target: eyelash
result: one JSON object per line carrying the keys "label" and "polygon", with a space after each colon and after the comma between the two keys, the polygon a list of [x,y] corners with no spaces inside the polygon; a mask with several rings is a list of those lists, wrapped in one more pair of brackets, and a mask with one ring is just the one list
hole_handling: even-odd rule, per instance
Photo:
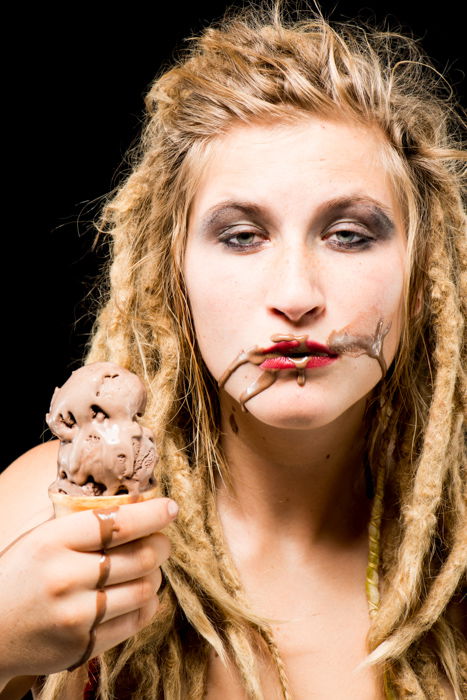
{"label": "eyelash", "polygon": [[[342,229],[326,235],[323,240],[329,240],[332,235],[347,234],[354,236],[358,236],[359,240],[352,242],[336,242],[331,241],[330,244],[334,249],[354,250],[358,249],[363,250],[368,248],[376,242],[375,238],[350,229]],[[242,235],[255,236],[261,235],[251,231],[238,231],[240,232],[230,234],[226,232],[221,233],[218,238],[219,242],[229,249],[246,252],[256,249],[262,245],[262,241],[243,245],[232,241]]]}

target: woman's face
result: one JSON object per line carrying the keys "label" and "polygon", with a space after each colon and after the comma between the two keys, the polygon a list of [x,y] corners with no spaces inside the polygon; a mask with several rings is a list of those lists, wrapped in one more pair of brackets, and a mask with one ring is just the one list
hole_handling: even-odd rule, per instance
{"label": "woman's face", "polygon": [[[207,367],[217,381],[240,353],[256,346],[262,351],[273,346],[272,335],[308,336],[308,340],[330,348],[333,333],[372,337],[380,321],[385,331],[390,326],[383,343],[384,358],[388,367],[395,354],[401,331],[401,313],[406,243],[399,210],[382,159],[383,138],[377,131],[350,123],[310,117],[297,124],[265,124],[233,127],[227,134],[217,139],[190,210],[184,266],[184,275],[198,343]],[[377,359],[356,352],[313,358],[302,373],[273,358],[275,381],[244,404],[251,415],[270,426],[308,429],[328,424],[365,397],[383,376]],[[248,362],[235,369],[221,391],[221,404],[225,409],[264,373],[264,368]],[[292,344],[283,351],[288,357],[293,353]]]}

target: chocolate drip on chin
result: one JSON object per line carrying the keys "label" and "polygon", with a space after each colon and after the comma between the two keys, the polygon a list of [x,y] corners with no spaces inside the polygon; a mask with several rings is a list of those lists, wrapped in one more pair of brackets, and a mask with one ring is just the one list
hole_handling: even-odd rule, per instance
{"label": "chocolate drip on chin", "polygon": [[247,387],[240,397],[240,404],[243,412],[247,412],[245,404],[249,399],[266,389],[274,383],[277,377],[277,370],[265,370],[256,381]]}
{"label": "chocolate drip on chin", "polygon": [[100,510],[96,509],[92,511],[99,522],[102,552],[99,562],[99,574],[96,586],[97,590],[96,603],[96,612],[95,617],[90,629],[87,647],[78,661],[67,669],[70,672],[82,665],[91,658],[95,643],[97,627],[105,616],[107,599],[106,597],[105,586],[110,573],[110,558],[106,550],[110,547],[114,532],[118,531],[114,518],[114,514],[118,509],[118,507],[104,509]]}

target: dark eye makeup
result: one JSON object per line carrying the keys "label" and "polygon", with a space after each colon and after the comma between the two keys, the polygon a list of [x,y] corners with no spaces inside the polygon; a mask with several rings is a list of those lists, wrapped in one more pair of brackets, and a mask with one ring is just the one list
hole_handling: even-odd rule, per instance
{"label": "dark eye makeup", "polygon": [[[396,228],[385,207],[372,198],[358,194],[340,197],[325,202],[317,208],[313,225],[327,246],[336,250],[349,251],[362,251],[370,248],[380,242],[390,239]],[[201,231],[230,250],[245,253],[252,252],[264,245],[269,239],[268,231],[273,224],[268,210],[254,203],[227,201],[213,207],[201,221]],[[234,221],[239,215],[246,218],[250,221]]]}
{"label": "dark eye makeup", "polygon": [[[368,249],[377,242],[378,237],[360,230],[355,230],[349,227],[343,228],[325,233],[322,238],[328,246],[335,249],[354,250],[358,249],[361,250]],[[266,234],[262,234],[256,231],[241,230],[233,231],[230,228],[217,235],[217,239],[222,245],[228,249],[244,252],[249,252],[262,246],[267,239]]]}
{"label": "dark eye makeup", "polygon": [[259,233],[251,231],[241,230],[234,232],[229,230],[227,231],[221,232],[217,239],[221,243],[227,248],[238,250],[251,250],[259,247],[265,242],[265,235],[261,236]]}

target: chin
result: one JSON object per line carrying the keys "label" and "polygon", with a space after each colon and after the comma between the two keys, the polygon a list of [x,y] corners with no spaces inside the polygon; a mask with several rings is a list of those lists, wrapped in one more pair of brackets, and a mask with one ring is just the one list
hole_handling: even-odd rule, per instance
{"label": "chin", "polygon": [[297,397],[293,400],[282,397],[258,397],[251,399],[246,405],[249,414],[262,423],[274,428],[290,430],[312,430],[322,428],[334,421],[349,409],[349,404],[338,404],[316,400],[311,396],[303,396]]}

